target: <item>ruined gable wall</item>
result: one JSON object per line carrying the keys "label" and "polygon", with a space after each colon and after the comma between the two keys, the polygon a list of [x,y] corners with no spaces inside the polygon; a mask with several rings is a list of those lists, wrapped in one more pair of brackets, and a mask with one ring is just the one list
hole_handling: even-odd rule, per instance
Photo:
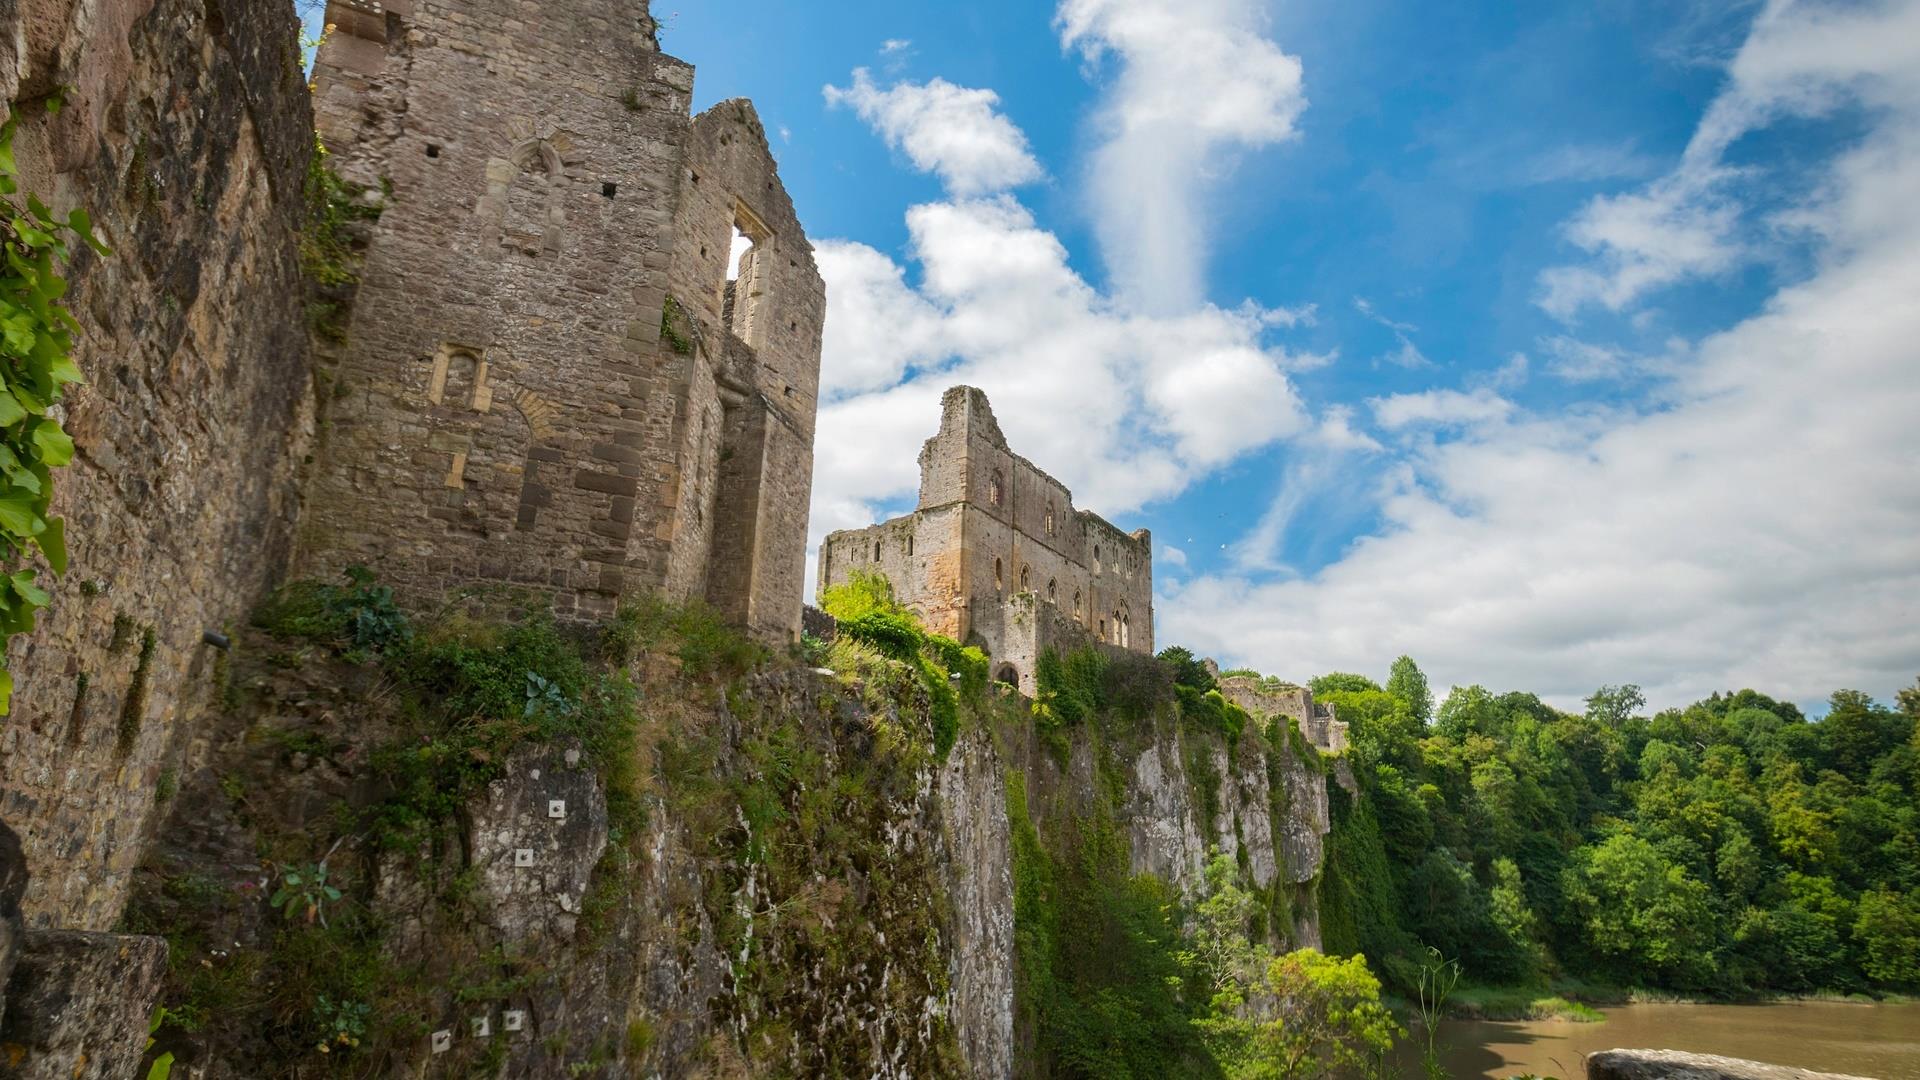
{"label": "ruined gable wall", "polygon": [[[764,130],[750,103],[734,99],[715,106],[693,120],[678,191],[669,289],[697,332],[697,359],[685,424],[692,433],[681,463],[679,484],[696,488],[709,473],[719,474],[714,517],[725,524],[703,536],[684,504],[673,526],[667,591],[672,595],[701,593],[730,617],[771,641],[797,636],[802,602],[820,352],[825,313],[825,287],[790,199],[781,185]],[[738,267],[738,282],[726,281],[735,227],[755,242]],[[710,445],[699,436],[717,422],[721,438]],[[698,412],[710,393],[721,414]]]}
{"label": "ruined gable wall", "polygon": [[890,581],[901,604],[916,614],[928,631],[962,641],[969,635],[969,598],[961,587],[964,506],[950,505],[936,509],[916,512],[867,528],[834,532],[821,545],[818,580],[822,588],[846,583],[855,572],[880,573]]}
{"label": "ruined gable wall", "polygon": [[[0,7],[0,90],[22,117],[15,150],[27,185],[61,210],[84,205],[113,254],[74,259],[67,302],[81,325],[74,358],[91,382],[68,390],[67,423],[79,453],[59,477],[54,512],[65,517],[72,565],[64,581],[40,575],[54,598],[37,631],[10,643],[14,712],[0,720],[0,815],[20,833],[31,875],[23,906],[28,926],[104,929],[116,921],[151,827],[160,777],[193,753],[218,685],[221,655],[201,637],[240,621],[286,561],[297,502],[294,475],[311,431],[309,365],[297,244],[311,125],[291,9],[242,0],[43,0]],[[58,86],[75,88],[57,118],[28,103]]]}
{"label": "ruined gable wall", "polygon": [[677,179],[682,167],[692,75],[689,66],[657,52],[644,4],[572,2],[560,10],[539,0],[425,0],[389,5],[378,42],[348,32],[344,3],[330,16],[343,24],[316,64],[322,131],[336,139],[342,174],[391,189],[365,258],[346,342],[338,351],[327,444],[303,538],[303,570],[320,576],[355,563],[367,565],[417,601],[481,581],[550,594],[560,612],[604,616],[622,589],[665,581],[667,547],[630,544],[637,532],[653,538],[676,503],[689,364],[659,342]]}

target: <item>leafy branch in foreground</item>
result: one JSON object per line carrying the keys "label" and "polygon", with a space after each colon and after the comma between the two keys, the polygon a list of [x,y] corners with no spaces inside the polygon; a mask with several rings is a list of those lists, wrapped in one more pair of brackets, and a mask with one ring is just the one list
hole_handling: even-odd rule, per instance
{"label": "leafy branch in foreground", "polygon": [[[36,549],[57,575],[65,572],[68,562],[63,519],[49,515],[53,490],[52,471],[72,459],[74,444],[50,409],[61,400],[65,385],[84,381],[71,357],[73,336],[80,328],[60,301],[68,285],[57,269],[71,258],[64,234],[70,232],[102,256],[109,251],[92,236],[92,222],[83,209],[61,218],[31,193],[22,193],[13,151],[17,116],[0,125],[0,246],[6,258],[0,268],[0,575],[0,651],[6,639],[33,628],[36,612],[51,600],[35,582],[36,570],[30,563]],[[8,712],[13,680],[0,654],[0,715]],[[48,101],[49,112],[58,110],[58,97]]]}

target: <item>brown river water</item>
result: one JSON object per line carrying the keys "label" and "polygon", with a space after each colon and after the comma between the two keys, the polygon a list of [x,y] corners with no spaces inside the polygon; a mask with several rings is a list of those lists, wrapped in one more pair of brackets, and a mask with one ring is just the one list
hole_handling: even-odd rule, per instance
{"label": "brown river water", "polygon": [[[1605,1008],[1605,1022],[1541,1021],[1443,1021],[1440,1027],[1443,1060],[1456,1080],[1500,1079],[1530,1072],[1563,1080],[1584,1078],[1583,1054],[1614,1048],[1669,1049],[1737,1057],[1814,1070],[1893,1080],[1920,1080],[1920,1003],[1870,1004],[1807,1002],[1754,1005],[1679,1005],[1637,1004]],[[1419,1077],[1417,1028],[1403,1042],[1398,1064],[1401,1076]]]}

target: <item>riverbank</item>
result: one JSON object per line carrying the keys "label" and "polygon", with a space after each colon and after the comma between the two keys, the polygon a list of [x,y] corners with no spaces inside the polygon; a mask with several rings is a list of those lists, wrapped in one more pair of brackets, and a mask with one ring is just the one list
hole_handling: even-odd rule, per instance
{"label": "riverbank", "polygon": [[[1621,988],[1569,980],[1543,986],[1460,986],[1449,996],[1442,1014],[1446,1019],[1504,1021],[1563,1019],[1576,1022],[1598,1022],[1604,1019],[1602,1009],[1624,1005],[1756,1005],[1814,1003],[1872,1004],[1920,1004],[1920,996],[1893,993],[1874,995],[1857,992],[1819,991],[1802,994],[1760,995],[1734,998],[1690,996],[1669,991]],[[1411,1002],[1394,1002],[1395,1009],[1408,1016],[1418,1013]]]}
{"label": "riverbank", "polygon": [[[1522,1074],[1573,1080],[1584,1075],[1584,1056],[1608,1048],[1654,1048],[1735,1057],[1789,1067],[1899,1080],[1920,1080],[1920,1003],[1862,1003],[1828,998],[1755,1005],[1640,1003],[1606,1006],[1603,1023],[1586,1023],[1563,1019],[1502,1020],[1442,1019],[1437,1033],[1442,1065],[1453,1080],[1501,1080]],[[1410,1034],[1394,1049],[1390,1075],[1421,1076],[1422,1034],[1410,1023]]]}

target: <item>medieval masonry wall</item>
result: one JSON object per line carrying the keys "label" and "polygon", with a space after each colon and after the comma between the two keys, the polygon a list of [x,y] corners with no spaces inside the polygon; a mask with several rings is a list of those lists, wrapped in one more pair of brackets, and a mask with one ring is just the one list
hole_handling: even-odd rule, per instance
{"label": "medieval masonry wall", "polygon": [[620,0],[332,0],[326,19],[337,27],[315,63],[317,127],[337,169],[383,207],[369,244],[343,345],[335,350],[328,419],[301,540],[301,572],[317,576],[364,564],[415,604],[478,588],[549,599],[562,616],[606,617],[624,594],[702,597],[767,641],[791,640],[799,630],[825,288],[750,103],[730,100],[690,119],[693,68],[659,52],[646,5]]}
{"label": "medieval masonry wall", "polygon": [[[54,598],[35,631],[9,643],[14,711],[0,720],[0,817],[18,833],[32,875],[20,903],[27,927],[103,930],[116,921],[172,774],[196,752],[200,721],[217,694],[223,654],[203,639],[242,620],[289,559],[297,502],[295,472],[310,443],[312,395],[298,239],[313,135],[292,10],[237,0],[38,0],[0,6],[0,101],[21,123],[14,146],[26,186],[62,211],[84,205],[112,253],[100,258],[82,249],[72,263],[67,301],[81,328],[74,357],[89,382],[68,391],[65,422],[79,453],[58,478],[53,512],[64,516],[72,563],[64,580],[40,573]],[[60,87],[66,106],[50,117],[41,104]]]}
{"label": "medieval masonry wall", "polygon": [[1244,675],[1222,677],[1218,681],[1222,695],[1254,716],[1262,719],[1291,718],[1307,740],[1323,753],[1342,754],[1347,748],[1347,723],[1339,720],[1332,705],[1315,701],[1309,688],[1270,678]]}
{"label": "medieval masonry wall", "polygon": [[1074,509],[1069,489],[1009,448],[982,390],[954,386],[943,395],[941,426],[920,453],[921,487],[915,512],[868,528],[831,533],[821,545],[818,581],[821,589],[846,582],[855,572],[879,572],[931,631],[983,645],[992,657],[994,674],[1032,694],[1034,661],[1048,648],[1064,649],[1085,641],[1150,655],[1153,650],[1151,538],[1147,530],[1125,533],[1092,512]]}

